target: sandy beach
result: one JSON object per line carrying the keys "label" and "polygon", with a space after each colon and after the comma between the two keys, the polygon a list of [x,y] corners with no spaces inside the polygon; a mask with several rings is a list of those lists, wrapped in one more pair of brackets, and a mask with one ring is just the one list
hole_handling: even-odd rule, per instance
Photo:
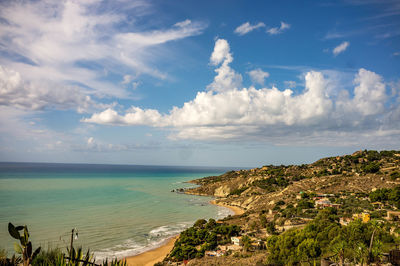
{"label": "sandy beach", "polygon": [[[126,258],[127,262],[127,265],[144,266],[152,266],[156,263],[162,261],[165,257],[172,249],[176,240],[177,240],[179,236],[175,236],[169,240],[163,245],[156,249],[145,252],[141,254]],[[209,203],[231,209],[236,215],[240,215],[244,213],[244,211],[241,207],[227,205],[222,203],[217,203],[216,200],[213,200]]]}
{"label": "sandy beach", "polygon": [[170,239],[169,239],[167,243],[155,249],[145,252],[141,254],[126,258],[127,264],[127,265],[138,266],[152,266],[156,263],[162,261],[165,257],[172,249],[176,240],[179,236],[176,236]]}
{"label": "sandy beach", "polygon": [[225,204],[218,202],[215,201],[217,200],[214,200],[210,201],[210,203],[216,205],[221,206],[227,208],[228,208],[234,212],[236,216],[237,215],[240,215],[244,213],[245,212],[242,208],[235,206],[233,206]]}

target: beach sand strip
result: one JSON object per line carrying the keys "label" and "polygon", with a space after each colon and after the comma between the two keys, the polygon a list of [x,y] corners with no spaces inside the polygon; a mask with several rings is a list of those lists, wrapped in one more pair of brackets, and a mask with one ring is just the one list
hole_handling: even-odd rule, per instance
{"label": "beach sand strip", "polygon": [[[179,235],[178,235],[168,240],[164,245],[157,248],[137,255],[130,257],[126,258],[128,266],[152,266],[156,263],[162,261],[169,253],[172,249],[176,240],[178,239]],[[235,215],[240,215],[244,213],[243,209],[239,207],[216,202],[216,200],[211,200],[210,204],[221,206],[229,209],[233,211]]]}
{"label": "beach sand strip", "polygon": [[127,265],[129,266],[133,265],[138,266],[152,266],[156,263],[162,261],[169,253],[172,249],[174,245],[175,242],[179,236],[174,236],[174,237],[170,239],[163,245],[157,248],[137,255],[130,257],[126,257]]}

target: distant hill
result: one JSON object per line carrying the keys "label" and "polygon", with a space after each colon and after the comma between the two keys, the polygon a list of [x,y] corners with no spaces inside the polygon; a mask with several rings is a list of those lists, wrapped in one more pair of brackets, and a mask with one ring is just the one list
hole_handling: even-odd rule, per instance
{"label": "distant hill", "polygon": [[272,209],[276,200],[292,201],[302,191],[306,191],[318,193],[357,192],[367,193],[378,188],[388,188],[400,184],[400,151],[383,151],[365,150],[356,152],[351,155],[323,158],[311,164],[280,166],[267,165],[262,167],[248,170],[231,171],[219,176],[212,176],[190,181],[201,186],[189,190],[188,193],[216,196],[228,204],[238,206],[247,210]]}

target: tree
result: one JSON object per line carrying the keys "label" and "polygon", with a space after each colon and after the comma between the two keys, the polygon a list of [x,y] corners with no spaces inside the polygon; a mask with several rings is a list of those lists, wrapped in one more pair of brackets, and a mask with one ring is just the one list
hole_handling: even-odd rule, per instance
{"label": "tree", "polygon": [[307,209],[314,208],[314,205],[312,201],[305,199],[300,199],[302,200],[298,201],[297,208],[303,209]]}
{"label": "tree", "polygon": [[201,228],[208,222],[204,219],[200,219],[196,221],[194,225],[194,227],[198,227]]}
{"label": "tree", "polygon": [[344,265],[345,255],[345,251],[347,244],[344,240],[340,240],[342,241],[337,242],[332,248],[334,255],[338,260],[339,261],[339,265],[342,266]]}
{"label": "tree", "polygon": [[244,246],[244,251],[246,252],[250,249],[251,245],[251,240],[249,236],[245,235],[242,238],[243,248]]}
{"label": "tree", "polygon": [[276,233],[275,223],[272,221],[273,222],[268,222],[266,226],[267,232],[272,235]]}
{"label": "tree", "polygon": [[365,166],[364,171],[368,173],[375,173],[379,171],[380,170],[380,166],[379,163],[375,162],[373,162]]}
{"label": "tree", "polygon": [[373,228],[373,231],[371,236],[369,248],[368,252],[369,256],[369,262],[372,262],[374,259],[373,248],[373,244],[376,231],[380,229],[381,228],[380,224],[377,220],[373,220],[372,219],[371,224]]}
{"label": "tree", "polygon": [[212,219],[211,217],[206,225],[206,229],[210,230],[211,229],[215,228],[216,224],[217,224],[215,220],[216,219]]}
{"label": "tree", "polygon": [[266,217],[263,215],[261,213],[259,217],[261,226],[264,228],[267,226],[267,222],[268,222]]}
{"label": "tree", "polygon": [[213,232],[208,235],[206,240],[207,244],[207,248],[208,250],[212,250],[216,248],[218,244],[217,241],[217,234]]}
{"label": "tree", "polygon": [[316,240],[314,239],[309,238],[304,240],[298,245],[297,250],[297,255],[299,258],[299,259],[304,261],[304,260],[308,261],[310,259],[314,259],[320,256],[321,254],[321,250]]}
{"label": "tree", "polygon": [[182,259],[192,259],[196,257],[197,250],[195,250],[197,249],[191,246],[183,246],[182,249]]}

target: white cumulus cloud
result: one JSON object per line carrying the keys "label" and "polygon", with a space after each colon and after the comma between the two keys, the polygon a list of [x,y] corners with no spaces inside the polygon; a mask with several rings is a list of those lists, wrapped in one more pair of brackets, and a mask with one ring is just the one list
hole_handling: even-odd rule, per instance
{"label": "white cumulus cloud", "polygon": [[257,83],[261,85],[265,85],[264,84],[265,79],[269,77],[269,73],[264,71],[259,68],[252,70],[248,72],[249,75],[253,83]]}
{"label": "white cumulus cloud", "polygon": [[343,52],[349,47],[350,43],[347,41],[342,42],[341,44],[334,48],[332,52],[333,52],[334,56],[336,56]]}
{"label": "white cumulus cloud", "polygon": [[82,120],[85,122],[93,122],[103,124],[144,125],[149,125],[159,127],[166,127],[170,126],[177,127],[208,126],[206,127],[233,125],[272,125],[276,124],[287,125],[316,123],[319,117],[322,117],[329,113],[332,106],[331,100],[327,98],[324,92],[325,86],[325,81],[321,73],[315,72],[309,72],[306,76],[306,88],[303,94],[293,96],[293,92],[290,90],[279,91],[275,86],[270,89],[265,88],[258,90],[254,88],[233,89],[217,93],[211,92],[199,92],[196,96],[194,100],[185,103],[182,108],[174,107],[169,114],[161,114],[156,110],[134,107],[129,110],[123,115],[118,115],[116,111],[108,109],[101,113],[95,114],[90,118]]}
{"label": "white cumulus cloud", "polygon": [[268,33],[271,35],[275,35],[280,34],[287,30],[291,27],[291,25],[282,21],[279,27],[273,27],[268,29],[267,32]]}
{"label": "white cumulus cloud", "polygon": [[371,71],[364,69],[360,69],[356,75],[354,81],[353,81],[356,86],[354,89],[354,96],[352,100],[345,99],[344,104],[342,100],[337,103],[344,106],[342,107],[350,113],[353,112],[357,112],[365,116],[380,114],[386,110],[384,105],[388,97],[386,93],[386,86],[383,81],[381,76]]}
{"label": "white cumulus cloud", "polygon": [[[353,144],[358,141],[365,141],[377,136],[384,136],[386,140],[400,131],[400,127],[396,128],[395,123],[386,121],[398,121],[400,118],[393,118],[399,112],[400,108],[386,109],[385,104],[388,99],[386,92],[386,86],[381,76],[365,69],[361,69],[353,76],[354,89],[352,93],[346,90],[341,90],[339,94],[330,95],[332,83],[319,71],[309,71],[304,76],[305,85],[303,91],[295,92],[290,89],[281,90],[276,87],[257,89],[253,87],[246,88],[234,86],[226,87],[222,89],[199,91],[193,100],[186,102],[180,107],[175,106],[165,114],[153,109],[144,109],[134,106],[124,112],[120,113],[111,108],[82,119],[82,122],[111,125],[131,126],[138,125],[146,125],[159,128],[167,128],[172,131],[170,137],[174,139],[219,140],[227,139],[246,140],[254,139],[271,141],[275,143],[284,144],[291,141],[297,143],[306,143],[310,141],[321,144],[334,143],[343,137],[342,144],[347,145]],[[220,38],[216,43],[210,61],[219,70],[224,63],[230,70],[228,65],[233,59],[228,42]],[[215,86],[216,78],[211,85]],[[217,70],[217,77],[221,74]]]}
{"label": "white cumulus cloud", "polygon": [[246,34],[256,29],[261,28],[267,26],[262,22],[260,22],[254,25],[252,25],[248,22],[246,22],[236,28],[233,32],[241,36]]}
{"label": "white cumulus cloud", "polygon": [[236,88],[240,88],[242,81],[242,76],[234,71],[229,65],[233,61],[233,57],[230,51],[230,47],[228,43],[225,39],[218,39],[215,44],[214,50],[210,58],[210,63],[215,66],[221,65],[215,70],[217,74],[214,79],[214,80],[207,88],[214,91],[221,91],[230,90]]}

